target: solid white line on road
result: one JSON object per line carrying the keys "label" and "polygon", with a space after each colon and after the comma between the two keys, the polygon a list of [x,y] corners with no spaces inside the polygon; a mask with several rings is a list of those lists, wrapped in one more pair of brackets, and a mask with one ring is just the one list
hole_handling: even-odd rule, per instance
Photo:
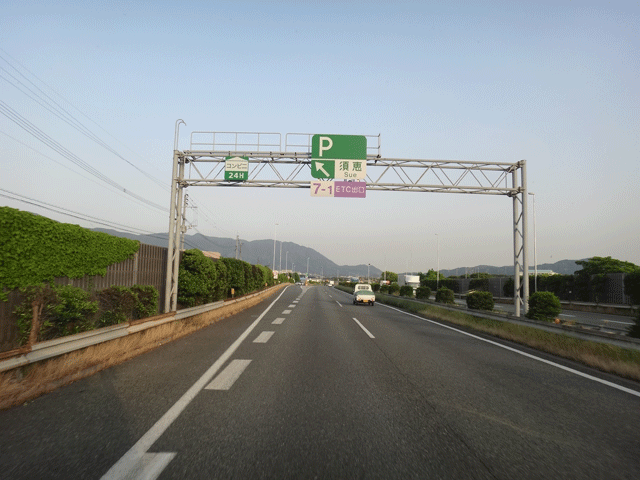
{"label": "solid white line on road", "polygon": [[366,329],[355,317],[353,319],[361,328],[371,339],[375,338],[371,333],[371,332]]}
{"label": "solid white line on road", "polygon": [[281,317],[277,318],[271,323],[274,324],[278,325],[283,323],[284,319],[285,318],[283,318]]}
{"label": "solid white line on road", "polygon": [[340,302],[336,301],[336,302],[340,307],[344,307],[343,306]]}
{"label": "solid white line on road", "polygon": [[271,337],[275,332],[273,331],[264,331],[252,342],[255,343],[266,343]]}
{"label": "solid white line on road", "polygon": [[602,319],[599,321],[602,321],[606,323],[618,323],[626,325],[632,325],[635,323],[631,322],[624,322],[612,320],[606,319]]}
{"label": "solid white line on road", "polygon": [[291,312],[291,310],[285,310],[281,313],[284,314],[290,314]]}
{"label": "solid white line on road", "polygon": [[559,314],[559,316],[570,317],[575,317],[575,315],[563,314]]}
{"label": "solid white line on road", "polygon": [[129,473],[131,478],[149,480],[155,480],[169,463],[176,455],[176,453],[145,453],[142,457],[135,470]]}
{"label": "solid white line on road", "polygon": [[214,380],[204,388],[208,390],[229,390],[231,387],[240,376],[252,360],[232,360],[229,364],[223,371],[218,374]]}
{"label": "solid white line on road", "polygon": [[106,480],[111,479],[135,479],[144,477],[130,475],[138,466],[149,449],[197,395],[211,380],[221,367],[239,347],[257,325],[289,287],[285,287],[280,294],[263,312],[234,342],[214,363],[185,393],[131,448],[127,453],[120,458],[102,478]]}
{"label": "solid white line on road", "polygon": [[532,359],[569,372],[582,377],[611,387],[638,397],[640,397],[640,392],[622,386],[593,376],[539,357],[499,343],[489,340],[441,323],[421,317],[387,305],[381,304],[383,306],[429,323],[431,323],[447,329],[455,331],[462,334],[516,353]]}

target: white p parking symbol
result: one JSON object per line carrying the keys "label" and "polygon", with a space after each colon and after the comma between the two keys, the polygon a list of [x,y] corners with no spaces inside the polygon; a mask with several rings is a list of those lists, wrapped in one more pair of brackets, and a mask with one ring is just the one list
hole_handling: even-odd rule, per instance
{"label": "white p parking symbol", "polygon": [[333,140],[329,137],[322,136],[320,137],[319,138],[319,157],[323,157],[323,151],[331,149],[333,145]]}

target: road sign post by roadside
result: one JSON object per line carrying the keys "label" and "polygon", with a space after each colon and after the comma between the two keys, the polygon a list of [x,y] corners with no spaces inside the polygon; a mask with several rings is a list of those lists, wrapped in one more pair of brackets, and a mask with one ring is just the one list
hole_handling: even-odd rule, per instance
{"label": "road sign post by roadside", "polygon": [[312,177],[320,179],[364,179],[366,175],[367,144],[365,136],[355,135],[325,135],[317,134],[312,136],[311,149],[311,163]]}
{"label": "road sign post by roadside", "polygon": [[225,180],[232,181],[244,181],[248,180],[248,176],[249,162],[247,157],[237,157],[239,156],[231,157],[225,157]]}

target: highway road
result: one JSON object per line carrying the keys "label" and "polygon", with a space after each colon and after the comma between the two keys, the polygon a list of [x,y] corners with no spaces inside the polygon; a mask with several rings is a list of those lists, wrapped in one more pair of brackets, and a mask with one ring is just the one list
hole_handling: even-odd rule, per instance
{"label": "highway road", "polygon": [[540,478],[585,479],[640,478],[640,385],[505,342],[445,326],[378,304],[374,307],[351,305],[349,295],[331,288],[291,286],[269,300],[200,331],[18,407],[0,412],[0,477],[14,479],[67,478],[188,478],[385,478],[505,479]]}

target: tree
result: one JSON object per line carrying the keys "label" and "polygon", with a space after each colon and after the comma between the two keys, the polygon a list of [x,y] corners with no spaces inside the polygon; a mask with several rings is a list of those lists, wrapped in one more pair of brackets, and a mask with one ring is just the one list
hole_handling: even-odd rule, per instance
{"label": "tree", "polygon": [[436,271],[432,269],[431,269],[426,273],[420,274],[420,279],[421,285],[424,281],[433,280],[437,280],[438,275]]}
{"label": "tree", "polygon": [[582,270],[577,271],[575,275],[582,276],[589,276],[598,274],[617,273],[632,273],[640,270],[640,267],[630,262],[613,259],[610,256],[606,257],[592,257],[586,260],[581,260],[574,262],[582,267]]}
{"label": "tree", "polygon": [[591,294],[597,303],[604,296],[605,279],[605,275],[611,273],[624,273],[629,274],[640,271],[640,267],[630,262],[613,259],[610,256],[606,257],[592,257],[586,260],[580,260],[575,262],[583,268],[575,273],[576,279],[575,283],[578,299],[585,301],[591,301]]}
{"label": "tree", "polygon": [[379,277],[384,280],[385,279],[391,283],[398,282],[398,274],[388,271],[386,271]]}

